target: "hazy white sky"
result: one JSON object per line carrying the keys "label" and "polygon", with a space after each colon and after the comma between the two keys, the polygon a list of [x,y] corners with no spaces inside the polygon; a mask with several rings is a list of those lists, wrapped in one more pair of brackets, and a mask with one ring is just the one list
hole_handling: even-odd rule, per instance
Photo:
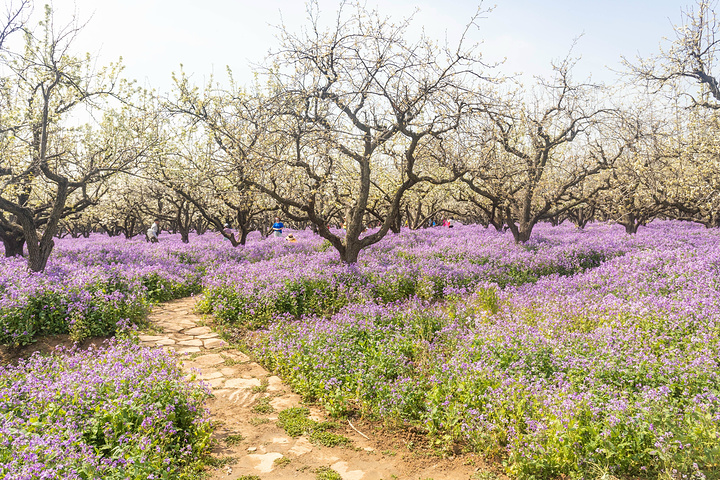
{"label": "hazy white sky", "polygon": [[[79,18],[89,21],[75,45],[77,53],[90,52],[99,56],[99,64],[103,65],[122,56],[127,77],[136,79],[143,85],[166,91],[171,87],[171,71],[178,71],[180,63],[199,84],[212,73],[221,79],[225,74],[225,66],[229,64],[237,78],[246,83],[252,78],[250,62],[261,62],[268,51],[277,45],[275,25],[283,21],[294,31],[307,22],[304,0],[52,0],[61,21],[77,11]],[[523,72],[526,76],[548,73],[551,60],[565,57],[574,39],[582,34],[574,53],[582,56],[575,77],[592,76],[593,80],[613,81],[614,77],[605,67],[618,68],[621,55],[631,57],[655,53],[662,38],[673,35],[672,24],[678,22],[688,2],[681,0],[497,0],[495,8],[480,23],[480,29],[473,33],[473,41],[484,41],[481,50],[488,61],[508,60],[501,69],[505,73]],[[367,0],[368,7],[376,6],[382,14],[400,18],[418,9],[414,23],[435,38],[456,38],[480,4],[472,0]],[[335,13],[339,0],[319,0],[321,9],[330,19]],[[37,0],[36,13],[41,11],[42,0]]]}

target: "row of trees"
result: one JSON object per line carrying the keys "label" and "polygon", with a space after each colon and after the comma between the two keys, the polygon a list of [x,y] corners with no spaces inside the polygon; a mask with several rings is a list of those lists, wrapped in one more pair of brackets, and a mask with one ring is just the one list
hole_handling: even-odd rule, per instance
{"label": "row of trees", "polygon": [[[90,58],[71,55],[70,47],[78,25],[56,28],[50,9],[36,30],[25,25],[31,0],[10,7],[0,41],[0,235],[7,255],[21,254],[26,244],[30,269],[43,270],[57,234],[81,235],[100,230],[129,237],[145,230],[151,218],[160,218],[187,241],[190,231],[218,230],[235,245],[243,244],[250,230],[266,230],[276,212],[300,226],[309,225],[336,248],[343,262],[356,262],[360,251],[405,224],[415,229],[448,216],[510,230],[518,243],[528,241],[537,222],[570,220],[581,226],[594,219],[619,221],[630,233],[659,215],[719,226],[717,118],[720,92],[712,72],[715,50],[713,8],[703,0],[684,16],[673,45],[655,58],[626,61],[629,77],[646,82],[647,90],[577,82],[572,75],[574,60],[569,57],[553,66],[554,77],[540,80],[530,89],[500,75],[465,38],[478,26],[473,18],[457,45],[441,45],[423,36],[410,41],[410,19],[398,24],[362,7],[342,5],[332,27],[322,28],[316,4],[309,3],[310,25],[299,34],[280,28],[279,46],[259,72],[262,82],[249,87],[236,84],[230,71],[225,88],[213,80],[198,86],[182,71],[174,76],[174,89],[166,94],[143,91],[121,78],[119,64],[95,71]],[[7,38],[25,33],[24,48],[9,49]],[[92,121],[77,127],[77,108],[92,112]],[[339,236],[329,224],[346,223],[346,233]],[[363,235],[367,223],[380,227]],[[239,234],[222,227],[229,222]]]}

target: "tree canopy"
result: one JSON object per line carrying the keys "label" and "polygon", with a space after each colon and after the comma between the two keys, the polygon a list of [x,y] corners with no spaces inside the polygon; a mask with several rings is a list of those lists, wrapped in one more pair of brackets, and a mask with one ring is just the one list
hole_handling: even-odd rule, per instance
{"label": "tree canopy", "polygon": [[[154,218],[189,241],[191,231],[217,230],[235,246],[242,246],[252,229],[266,235],[276,214],[298,228],[310,227],[336,248],[342,262],[355,263],[361,250],[405,226],[418,229],[451,218],[511,231],[517,242],[528,241],[537,222],[571,220],[581,227],[593,219],[620,222],[630,234],[659,215],[719,226],[717,169],[718,89],[714,74],[716,50],[715,4],[702,0],[683,13],[674,38],[653,56],[625,61],[628,83],[606,86],[575,78],[572,52],[554,65],[554,75],[529,88],[502,74],[502,66],[484,63],[480,45],[470,44],[467,33],[478,28],[477,12],[456,44],[440,43],[413,28],[413,16],[398,21],[361,5],[343,2],[330,22],[313,2],[308,3],[309,23],[298,32],[279,25],[277,42],[251,85],[238,84],[229,70],[227,83],[211,79],[199,86],[182,70],[173,75],[174,87],[170,92],[143,91],[123,78],[120,63],[97,69],[92,58],[72,51],[80,25],[56,26],[51,8],[37,25],[28,25],[32,1],[23,0],[7,7],[0,34],[0,231],[6,255],[27,255],[30,269],[43,270],[56,235],[86,235],[95,230],[130,237],[143,233]],[[22,48],[10,43],[7,39],[25,36]]]}

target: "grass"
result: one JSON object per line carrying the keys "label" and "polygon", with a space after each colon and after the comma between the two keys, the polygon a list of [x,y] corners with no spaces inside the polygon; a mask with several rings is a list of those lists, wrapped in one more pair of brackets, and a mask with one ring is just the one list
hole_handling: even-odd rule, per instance
{"label": "grass", "polygon": [[220,353],[221,359],[222,357],[224,361],[224,365],[229,367],[241,364],[244,363],[240,360],[237,360],[230,357],[222,353]]}
{"label": "grass", "polygon": [[338,428],[338,424],[333,422],[318,422],[309,418],[309,409],[302,407],[293,407],[279,412],[278,419],[278,426],[283,429],[286,433],[292,437],[297,437],[305,434],[309,436],[312,443],[318,444],[329,447],[342,446],[348,446],[352,443],[350,439],[342,435],[328,431]]}
{"label": "grass", "polygon": [[321,431],[315,430],[310,433],[310,441],[313,443],[318,444],[329,447],[343,446],[347,446],[351,444],[351,440],[345,436],[326,431]]}
{"label": "grass", "polygon": [[273,464],[276,466],[280,467],[284,467],[291,463],[292,462],[291,458],[284,456],[274,460]]}
{"label": "grass", "polygon": [[253,412],[263,414],[267,414],[271,413],[275,411],[274,407],[270,403],[270,397],[265,397],[258,399],[252,409]]}
{"label": "grass", "polygon": [[497,480],[499,476],[495,473],[491,471],[480,471],[475,473],[471,476],[471,480]]}
{"label": "grass", "polygon": [[320,467],[315,470],[316,480],[342,480],[342,478],[338,472],[329,467]]}
{"label": "grass", "polygon": [[286,433],[292,437],[298,437],[305,433],[306,430],[312,420],[308,419],[309,413],[309,409],[302,407],[294,407],[281,411],[278,416],[278,426],[283,429]]}
{"label": "grass", "polygon": [[249,420],[249,423],[253,426],[258,426],[260,425],[269,423],[270,421],[269,419],[260,417],[254,417]]}
{"label": "grass", "polygon": [[229,446],[234,446],[239,444],[246,438],[241,434],[229,434],[224,440],[225,444]]}
{"label": "grass", "polygon": [[254,386],[251,388],[251,392],[254,393],[264,393],[268,390],[269,381],[267,377],[261,379],[261,385],[259,386]]}

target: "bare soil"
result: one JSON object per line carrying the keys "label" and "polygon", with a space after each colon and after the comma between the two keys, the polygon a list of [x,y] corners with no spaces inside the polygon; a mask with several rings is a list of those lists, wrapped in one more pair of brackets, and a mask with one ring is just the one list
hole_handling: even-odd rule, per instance
{"label": "bare soil", "polygon": [[35,342],[25,346],[19,347],[14,347],[0,346],[0,365],[16,364],[21,359],[29,358],[35,353],[44,354],[48,354],[59,348],[70,348],[74,346],[81,349],[87,349],[92,346],[97,347],[109,337],[94,337],[78,343],[74,342],[69,335],[53,335],[49,336],[39,337]]}

